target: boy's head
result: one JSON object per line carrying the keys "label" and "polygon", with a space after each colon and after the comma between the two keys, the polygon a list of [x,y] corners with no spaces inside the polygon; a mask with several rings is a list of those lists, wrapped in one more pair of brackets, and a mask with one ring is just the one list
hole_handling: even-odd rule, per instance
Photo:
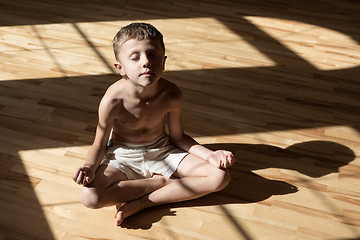
{"label": "boy's head", "polygon": [[165,48],[162,35],[153,25],[145,23],[132,23],[128,25],[120,29],[120,30],[116,35],[113,40],[113,48],[116,60],[119,61],[119,54],[121,45],[127,41],[131,39],[135,39],[140,41],[143,40],[153,40],[158,39],[160,42],[161,46],[165,53]]}

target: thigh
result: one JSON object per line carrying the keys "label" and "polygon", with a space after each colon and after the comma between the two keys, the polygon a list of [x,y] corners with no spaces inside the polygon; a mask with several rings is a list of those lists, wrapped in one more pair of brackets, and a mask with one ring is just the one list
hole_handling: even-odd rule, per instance
{"label": "thigh", "polygon": [[180,163],[176,171],[174,172],[173,176],[183,178],[181,177],[200,176],[208,176],[213,174],[214,172],[219,171],[219,169],[212,165],[207,161],[196,156],[191,154],[188,154]]}
{"label": "thigh", "polygon": [[119,183],[120,181],[127,180],[127,178],[125,174],[119,169],[108,165],[102,164],[98,167],[98,168],[95,174],[95,178],[93,182],[89,185],[89,187],[100,188],[106,189],[115,183]]}

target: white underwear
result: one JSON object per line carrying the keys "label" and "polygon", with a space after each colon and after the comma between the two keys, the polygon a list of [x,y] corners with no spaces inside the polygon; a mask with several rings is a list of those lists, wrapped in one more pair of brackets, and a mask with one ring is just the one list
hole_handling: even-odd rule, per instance
{"label": "white underwear", "polygon": [[123,142],[116,140],[109,140],[112,144],[107,148],[104,159],[102,163],[119,169],[126,175],[129,180],[145,178],[149,178],[155,174],[159,174],[164,176],[170,178],[177,168],[183,159],[188,153],[174,146],[171,142],[168,135],[164,135],[153,142],[144,144],[135,144]]}

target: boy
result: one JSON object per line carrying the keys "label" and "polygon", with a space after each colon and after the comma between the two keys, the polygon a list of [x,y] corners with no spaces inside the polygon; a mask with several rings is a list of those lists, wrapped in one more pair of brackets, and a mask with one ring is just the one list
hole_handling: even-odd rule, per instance
{"label": "boy", "polygon": [[[108,88],[100,103],[98,114],[99,118],[94,142],[90,148],[84,165],[76,171],[73,178],[75,182],[83,185],[80,195],[80,200],[86,207],[95,208],[116,205],[117,211],[115,218],[115,224],[120,225],[124,219],[145,208],[161,204],[188,200],[200,197],[215,191],[219,191],[226,187],[230,178],[225,168],[233,164],[234,158],[232,153],[224,150],[212,151],[200,145],[188,135],[184,134],[181,119],[181,111],[183,100],[181,91],[176,85],[161,77],[166,59],[162,34],[153,25],[142,23],[133,23],[121,29],[114,38],[113,44],[116,61],[114,65],[119,71],[122,78]],[[168,125],[168,135],[165,131],[166,118]],[[107,146],[109,138],[111,144]]]}

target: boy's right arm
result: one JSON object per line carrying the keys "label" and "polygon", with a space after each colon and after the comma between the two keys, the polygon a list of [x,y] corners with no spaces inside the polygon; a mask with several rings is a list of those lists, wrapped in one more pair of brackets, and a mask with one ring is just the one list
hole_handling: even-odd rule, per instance
{"label": "boy's right arm", "polygon": [[85,162],[83,166],[77,169],[74,175],[73,180],[79,184],[85,185],[89,184],[93,181],[95,177],[95,173],[100,163],[104,156],[108,141],[111,132],[113,121],[111,110],[111,104],[107,103],[107,101],[103,99],[100,104],[99,109],[99,122],[97,126],[95,138],[93,143],[89,149]]}

